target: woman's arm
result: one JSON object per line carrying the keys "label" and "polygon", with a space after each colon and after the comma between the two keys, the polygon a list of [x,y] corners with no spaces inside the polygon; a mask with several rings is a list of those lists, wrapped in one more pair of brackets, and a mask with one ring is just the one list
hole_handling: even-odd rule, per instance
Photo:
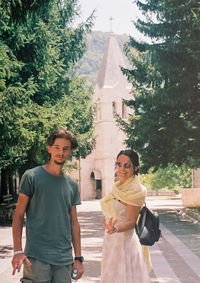
{"label": "woman's arm", "polygon": [[141,207],[129,205],[126,205],[126,217],[125,219],[120,221],[115,225],[118,231],[119,232],[123,232],[128,230],[134,228],[138,217],[140,212]]}
{"label": "woman's arm", "polygon": [[118,232],[123,232],[128,230],[134,228],[140,211],[141,207],[136,206],[128,205],[122,202],[120,202],[124,205],[126,205],[126,218],[122,220],[113,220],[112,216],[107,223],[102,219],[100,219],[101,223],[103,224],[107,231],[107,233],[111,234],[115,232],[116,232],[116,228]]}

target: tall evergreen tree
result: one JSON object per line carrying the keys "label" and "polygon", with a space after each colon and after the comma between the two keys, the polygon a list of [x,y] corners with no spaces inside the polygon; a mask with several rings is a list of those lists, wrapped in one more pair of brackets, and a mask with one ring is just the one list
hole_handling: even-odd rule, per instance
{"label": "tall evergreen tree", "polygon": [[86,48],[86,35],[91,31],[93,15],[84,23],[74,26],[74,21],[79,15],[78,0],[9,0],[0,2],[0,128],[1,133],[0,148],[1,153],[0,162],[0,168],[2,172],[1,185],[2,193],[8,193],[8,180],[16,169],[23,171],[27,168],[45,161],[44,151],[46,144],[46,138],[50,131],[58,127],[67,127],[73,130],[81,141],[80,153],[84,156],[89,152],[92,144],[87,142],[91,135],[92,118],[91,103],[91,90],[87,89],[85,81],[73,75],[73,69],[75,64],[82,56]]}
{"label": "tall evergreen tree", "polygon": [[128,57],[132,65],[132,69],[124,69],[123,71],[132,83],[134,88],[133,95],[134,99],[126,103],[134,109],[128,123],[120,121],[120,124],[127,134],[127,144],[140,152],[143,163],[146,170],[154,165],[154,168],[165,167],[170,163],[176,165],[187,164],[195,167],[200,166],[199,150],[200,144],[200,133],[199,129],[200,121],[200,16],[200,2],[195,0],[186,1],[184,0],[155,0],[135,1],[142,12],[145,20],[139,19],[135,24],[136,28],[142,33],[151,39],[151,43],[143,42],[139,42],[131,37],[125,48]]}

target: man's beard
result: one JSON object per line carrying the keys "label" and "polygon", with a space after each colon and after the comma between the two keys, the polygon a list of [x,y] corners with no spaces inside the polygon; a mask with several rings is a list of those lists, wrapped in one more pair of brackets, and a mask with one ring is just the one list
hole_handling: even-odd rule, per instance
{"label": "man's beard", "polygon": [[55,160],[54,159],[54,163],[57,165],[64,165],[65,161],[61,162],[59,162]]}

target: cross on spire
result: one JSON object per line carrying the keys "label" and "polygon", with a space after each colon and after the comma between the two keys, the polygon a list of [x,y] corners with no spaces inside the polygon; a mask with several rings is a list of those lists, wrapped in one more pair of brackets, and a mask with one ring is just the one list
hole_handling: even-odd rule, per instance
{"label": "cross on spire", "polygon": [[110,22],[110,32],[113,32],[112,27],[112,22],[114,19],[112,16],[109,18]]}

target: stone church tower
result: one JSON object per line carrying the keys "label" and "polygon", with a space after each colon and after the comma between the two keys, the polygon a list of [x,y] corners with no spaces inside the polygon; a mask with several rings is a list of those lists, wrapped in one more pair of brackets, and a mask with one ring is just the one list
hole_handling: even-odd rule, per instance
{"label": "stone church tower", "polygon": [[117,127],[115,119],[115,113],[119,114],[126,121],[129,110],[124,104],[122,99],[129,99],[132,97],[131,93],[131,87],[126,78],[122,73],[120,67],[125,66],[124,58],[122,52],[114,35],[111,33],[108,39],[95,87],[93,97],[93,104],[96,110],[96,116],[94,121],[96,145],[91,154],[85,159],[81,159],[80,164],[80,183],[81,199],[84,200],[100,198],[106,194],[107,192],[111,190],[115,176],[115,165],[114,167],[116,156],[119,151],[125,148],[124,142],[125,136],[123,132]]}

